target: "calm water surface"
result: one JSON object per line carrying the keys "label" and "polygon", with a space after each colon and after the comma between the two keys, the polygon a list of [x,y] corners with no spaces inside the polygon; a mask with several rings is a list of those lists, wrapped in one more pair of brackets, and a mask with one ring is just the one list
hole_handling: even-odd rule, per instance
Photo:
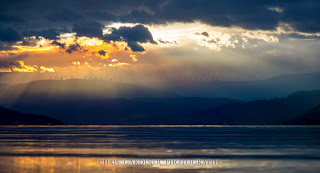
{"label": "calm water surface", "polygon": [[[150,172],[193,172],[205,173],[224,172],[244,172],[248,173],[255,172],[263,173],[276,172],[320,172],[320,126],[28,126],[0,126],[0,172],[6,172],[55,173],[119,172],[137,173]],[[169,160],[207,160],[216,161],[215,164],[203,165],[144,165],[120,164],[132,160],[161,160],[162,163]],[[107,160],[118,160],[120,165],[100,164]]]}

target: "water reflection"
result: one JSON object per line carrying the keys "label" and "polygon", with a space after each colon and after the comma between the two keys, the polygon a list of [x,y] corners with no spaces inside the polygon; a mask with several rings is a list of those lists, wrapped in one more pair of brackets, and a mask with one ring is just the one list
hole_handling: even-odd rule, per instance
{"label": "water reflection", "polygon": [[[29,127],[0,127],[0,172],[33,172],[38,173],[55,172],[59,173],[64,172],[154,172],[255,172],[318,172],[320,168],[320,127],[276,126],[265,127],[253,126],[221,126],[199,127],[153,127],[89,126]],[[99,160],[136,160],[139,159],[154,159],[161,160],[176,159],[197,160],[204,159],[219,160],[222,164],[204,165],[123,165],[99,164]],[[159,153],[167,155],[159,155]]]}
{"label": "water reflection", "polygon": [[[206,166],[197,165],[195,166],[163,165],[146,166],[146,165],[135,166],[129,165],[102,165],[98,164],[98,158],[65,157],[0,157],[1,163],[1,172],[47,173],[78,173],[107,172],[113,173],[118,172],[118,173],[131,172],[169,172],[170,170],[173,172],[197,172],[201,173],[218,172],[290,172],[316,172],[320,169],[319,162],[314,160],[305,162],[306,161],[280,160],[221,160],[222,165]],[[103,158],[106,159],[117,159],[115,158]]]}

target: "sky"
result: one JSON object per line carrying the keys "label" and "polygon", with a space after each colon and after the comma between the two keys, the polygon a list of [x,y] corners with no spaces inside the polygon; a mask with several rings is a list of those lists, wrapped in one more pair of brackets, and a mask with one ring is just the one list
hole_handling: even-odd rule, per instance
{"label": "sky", "polygon": [[9,1],[3,0],[0,7],[0,73],[25,74],[44,74],[51,76],[71,76],[75,77],[92,76],[101,76],[142,81],[177,79],[234,80],[255,80],[283,74],[315,72],[319,71],[320,59],[319,55],[320,37],[320,1],[306,0],[240,0],[113,0],[54,0]]}

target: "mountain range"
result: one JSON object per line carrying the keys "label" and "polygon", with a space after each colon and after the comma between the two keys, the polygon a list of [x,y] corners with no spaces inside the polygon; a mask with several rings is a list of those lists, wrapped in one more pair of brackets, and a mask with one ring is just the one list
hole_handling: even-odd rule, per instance
{"label": "mountain range", "polygon": [[[34,96],[40,92],[48,94],[50,96],[62,94],[62,95],[69,94],[69,96],[79,97],[79,95],[89,99],[104,98],[108,97],[119,98],[152,97],[178,97],[176,96],[187,97],[216,98],[230,98],[240,100],[245,100],[250,101],[254,100],[267,99],[285,96],[298,91],[316,90],[320,89],[320,72],[313,72],[315,73],[292,74],[276,76],[260,80],[235,81],[209,80],[172,80],[158,81],[158,83],[147,84],[136,83],[132,82],[128,83],[124,82],[118,82],[107,80],[84,80],[78,79],[61,81],[51,80],[41,80],[29,82],[22,82],[35,76],[30,74],[22,74],[16,75],[9,73],[2,75],[0,74],[1,85],[0,86],[0,95],[3,88],[10,86],[16,92],[23,89],[25,94],[31,93]],[[20,79],[21,84],[17,84],[18,81],[14,78]],[[39,74],[39,78],[44,78],[46,77]],[[10,82],[9,78],[14,83],[3,83],[6,82]]]}
{"label": "mountain range", "polygon": [[187,84],[182,81],[174,81],[168,82],[168,90],[169,90],[183,96],[192,97],[215,97],[232,98],[234,99],[252,101],[250,100],[267,99],[281,97],[288,95],[294,92],[300,91],[311,90],[316,90],[320,89],[320,72],[314,72],[316,73],[294,74],[282,75],[260,80],[236,81],[207,81],[199,82],[195,81],[191,84]]}
{"label": "mountain range", "polygon": [[[200,85],[185,86],[181,84],[180,90],[171,86],[166,89],[158,87],[155,88],[132,84],[114,82],[102,80],[81,80],[77,79],[67,80],[41,80],[15,85],[1,85],[0,99],[0,103],[3,107],[31,114],[44,115],[60,120],[68,124],[257,124],[261,125],[266,124],[317,124],[318,114],[315,107],[320,104],[320,92],[319,88],[320,78],[319,73],[281,76],[259,81],[249,81],[235,82],[217,81],[209,85],[204,84]],[[309,91],[290,92],[299,89],[309,89]],[[207,96],[205,97],[196,97],[199,91],[204,92],[199,96]],[[250,97],[258,97],[258,99],[247,99]],[[222,96],[230,95],[230,97],[222,97]],[[233,98],[244,98],[243,100]],[[282,97],[275,97],[280,94]],[[211,95],[218,96],[213,98]],[[195,96],[187,93],[193,93]]]}
{"label": "mountain range", "polygon": [[320,105],[318,105],[311,110],[301,115],[295,117],[290,120],[285,122],[285,124],[305,125],[320,125]]}
{"label": "mountain range", "polygon": [[308,111],[320,103],[320,90],[315,90],[313,91],[302,91],[293,93],[286,97],[282,98],[278,98],[266,100],[260,100],[252,101],[245,103],[236,103],[226,104],[221,106],[217,108],[214,108],[199,112],[196,112],[189,115],[186,117],[198,116],[199,121],[204,121],[210,120],[210,124],[231,124],[229,125],[238,124],[257,124],[261,125],[268,124],[281,124],[287,120],[293,119],[295,117]]}
{"label": "mountain range", "polygon": [[25,114],[15,111],[0,107],[0,125],[43,125],[60,125],[64,124],[64,123],[58,120],[48,117],[40,115],[29,114]]}

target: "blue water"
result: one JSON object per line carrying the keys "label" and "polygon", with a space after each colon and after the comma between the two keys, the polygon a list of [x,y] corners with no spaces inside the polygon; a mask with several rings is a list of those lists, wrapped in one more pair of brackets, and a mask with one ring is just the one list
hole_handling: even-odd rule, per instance
{"label": "blue water", "polygon": [[[199,172],[203,173],[222,172],[300,172],[320,172],[320,126],[28,126],[1,126],[0,131],[0,172],[55,172],[59,173],[64,172],[149,172]],[[127,161],[135,161],[138,160],[159,160],[163,163],[169,160],[210,160],[215,162],[209,165],[147,165],[143,163],[139,165],[121,164]],[[120,164],[101,164],[101,161],[117,160]]]}

